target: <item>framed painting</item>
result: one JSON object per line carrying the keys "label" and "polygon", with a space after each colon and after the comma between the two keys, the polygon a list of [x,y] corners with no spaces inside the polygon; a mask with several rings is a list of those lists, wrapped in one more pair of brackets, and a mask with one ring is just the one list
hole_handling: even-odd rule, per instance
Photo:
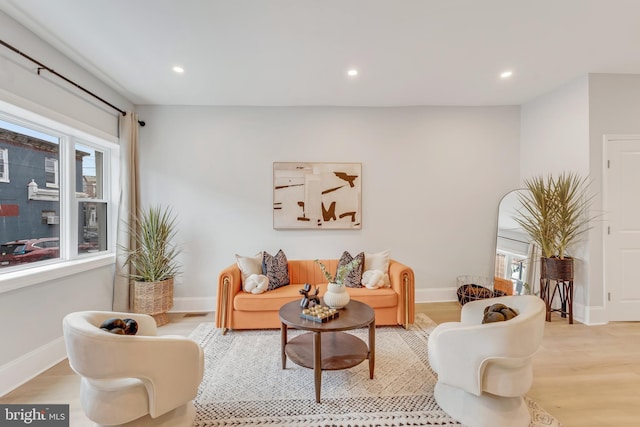
{"label": "framed painting", "polygon": [[274,229],[361,229],[361,163],[325,163],[295,162],[273,162],[273,223]]}

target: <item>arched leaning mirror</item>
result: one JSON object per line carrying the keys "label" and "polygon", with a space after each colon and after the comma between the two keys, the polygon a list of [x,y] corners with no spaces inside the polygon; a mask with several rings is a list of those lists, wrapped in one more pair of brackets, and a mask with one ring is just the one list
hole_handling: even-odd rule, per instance
{"label": "arched leaning mirror", "polygon": [[507,193],[500,201],[498,213],[495,264],[495,277],[511,280],[513,284],[513,294],[522,294],[529,293],[524,283],[532,284],[532,271],[529,271],[529,259],[533,257],[532,251],[534,250],[530,237],[514,219],[521,206],[519,193],[529,191],[524,188]]}

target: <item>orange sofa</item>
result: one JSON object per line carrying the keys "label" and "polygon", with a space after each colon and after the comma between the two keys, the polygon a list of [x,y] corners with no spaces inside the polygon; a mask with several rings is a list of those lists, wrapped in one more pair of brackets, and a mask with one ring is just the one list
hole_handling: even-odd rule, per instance
{"label": "orange sofa", "polygon": [[[261,294],[253,294],[242,291],[240,268],[235,263],[221,271],[218,278],[216,320],[216,326],[223,329],[224,334],[228,329],[261,329],[280,328],[279,310],[282,305],[293,300],[299,300],[303,297],[298,291],[307,283],[320,286],[320,298],[326,290],[327,283],[317,263],[312,260],[288,260],[290,284]],[[366,303],[374,309],[376,325],[401,325],[405,327],[414,322],[415,315],[414,308],[415,295],[414,288],[414,274],[412,269],[394,260],[390,260],[388,273],[391,287],[376,289],[360,288],[347,288],[351,298]],[[330,271],[336,272],[338,259],[320,260]]]}

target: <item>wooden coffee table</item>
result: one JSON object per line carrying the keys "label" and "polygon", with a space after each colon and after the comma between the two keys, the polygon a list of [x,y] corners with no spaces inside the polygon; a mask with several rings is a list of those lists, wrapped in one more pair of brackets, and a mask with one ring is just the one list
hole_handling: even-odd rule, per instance
{"label": "wooden coffee table", "polygon": [[[281,346],[282,368],[286,370],[286,362],[287,356],[296,364],[314,370],[314,378],[316,402],[320,402],[321,378],[322,370],[338,370],[353,367],[368,359],[370,379],[373,379],[375,360],[375,314],[373,309],[368,305],[358,301],[351,300],[347,306],[339,310],[339,317],[324,323],[320,323],[305,319],[300,317],[301,310],[300,301],[296,300],[282,306],[279,312],[281,324]],[[368,344],[356,336],[343,332],[364,327],[369,327]],[[289,327],[295,329],[309,331],[288,341],[287,332]]]}

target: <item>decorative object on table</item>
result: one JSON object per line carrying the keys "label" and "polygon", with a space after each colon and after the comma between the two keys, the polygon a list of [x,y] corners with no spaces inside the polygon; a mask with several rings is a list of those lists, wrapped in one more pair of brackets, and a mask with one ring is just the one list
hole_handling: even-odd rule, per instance
{"label": "decorative object on table", "polygon": [[[555,177],[549,174],[547,177],[539,176],[524,180],[525,187],[530,191],[518,193],[522,207],[514,218],[540,248],[542,252],[541,264],[540,295],[547,305],[546,321],[550,321],[551,311],[559,311],[563,317],[569,316],[569,324],[573,324],[573,289],[574,267],[573,258],[567,255],[567,249],[579,239],[589,228],[589,222],[593,219],[588,215],[592,198],[588,193],[589,181],[577,174],[564,172]],[[552,309],[552,303],[556,293],[560,296],[561,309]],[[551,287],[555,285],[551,293]]]}
{"label": "decorative object on table", "polygon": [[167,311],[173,307],[173,294],[174,278],[181,273],[181,266],[177,259],[180,249],[172,243],[176,235],[176,218],[170,208],[155,206],[142,211],[138,215],[129,226],[133,241],[130,248],[123,248],[127,255],[125,265],[133,266],[132,273],[125,275],[133,280],[133,312],[138,313],[153,315],[158,327],[169,322]]}
{"label": "decorative object on table", "polygon": [[358,266],[360,263],[360,258],[354,258],[351,262],[337,267],[336,275],[332,276],[323,263],[316,259],[315,262],[319,265],[322,272],[326,279],[328,280],[327,291],[323,297],[323,300],[329,307],[338,309],[342,308],[348,304],[350,300],[350,296],[344,285],[344,280],[348,273]]}
{"label": "decorative object on table", "polygon": [[273,162],[273,229],[361,229],[362,214],[361,209],[361,163],[323,163],[295,162]]}
{"label": "decorative object on table", "polygon": [[317,305],[310,308],[306,308],[301,311],[300,317],[309,320],[320,323],[324,323],[336,318],[340,315],[337,309],[324,306]]}
{"label": "decorative object on table", "polygon": [[345,287],[342,285],[333,282],[329,282],[327,286],[327,290],[323,296],[323,300],[325,304],[332,308],[339,309],[343,308],[348,304],[350,300],[350,296]]}
{"label": "decorative object on table", "polygon": [[99,328],[105,331],[120,335],[135,335],[138,330],[138,325],[135,319],[127,318],[123,319],[119,318],[109,318],[102,322]]}
{"label": "decorative object on table", "polygon": [[320,305],[320,300],[318,295],[320,289],[314,285],[314,291],[311,296],[310,294],[312,287],[309,283],[306,283],[303,288],[298,291],[303,297],[300,303],[301,308],[305,309],[314,307]]}

